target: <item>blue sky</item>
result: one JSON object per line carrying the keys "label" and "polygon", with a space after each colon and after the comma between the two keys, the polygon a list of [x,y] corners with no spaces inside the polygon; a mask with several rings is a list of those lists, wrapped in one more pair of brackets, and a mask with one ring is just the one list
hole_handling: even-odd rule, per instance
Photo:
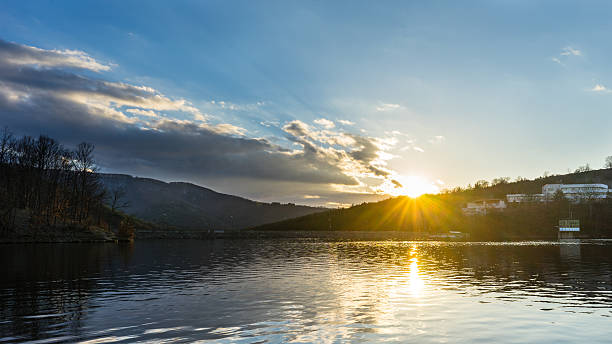
{"label": "blue sky", "polygon": [[[386,170],[386,176],[365,172],[357,176],[359,186],[348,188],[317,179],[316,183],[295,176],[283,178],[282,187],[271,187],[270,180],[242,175],[232,178],[203,173],[141,167],[111,162],[111,148],[101,144],[101,164],[105,169],[172,180],[187,180],[219,190],[264,200],[276,199],[316,204],[343,203],[374,199],[366,194],[388,190],[389,181],[417,175],[440,187],[450,187],[501,176],[536,177],[546,171],[561,173],[587,163],[598,169],[612,152],[610,108],[612,104],[611,46],[607,42],[612,32],[612,4],[605,2],[582,3],[553,1],[421,2],[382,2],[194,1],[157,2],[111,1],[89,2],[4,1],[0,6],[0,38],[8,43],[50,50],[78,50],[109,68],[103,71],[79,70],[78,75],[111,82],[150,87],[172,100],[183,99],[205,117],[207,125],[228,124],[242,129],[224,135],[263,140],[284,149],[305,149],[286,128],[293,120],[311,126],[308,139],[315,143],[325,129],[327,137],[346,134],[373,139],[378,148],[378,159],[365,160],[364,171],[372,166]],[[176,120],[191,120],[194,114],[188,110],[163,113]],[[39,126],[14,125],[16,131],[38,135]],[[0,116],[10,125],[15,112],[0,109]],[[332,146],[349,153],[360,146]],[[63,136],[59,129],[49,133]],[[78,139],[67,134],[64,140]]]}

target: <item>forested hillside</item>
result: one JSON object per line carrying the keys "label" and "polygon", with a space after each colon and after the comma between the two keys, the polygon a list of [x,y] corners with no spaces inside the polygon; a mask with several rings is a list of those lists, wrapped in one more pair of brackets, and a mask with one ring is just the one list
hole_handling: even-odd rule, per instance
{"label": "forested hillside", "polygon": [[511,204],[504,212],[493,212],[485,216],[464,216],[461,211],[466,202],[484,198],[504,198],[507,193],[539,193],[543,184],[554,183],[602,183],[610,185],[612,181],[612,168],[568,174],[543,177],[532,180],[522,180],[510,182],[506,179],[499,179],[492,183],[479,182],[473,187],[455,189],[436,195],[424,195],[416,199],[405,197],[398,197],[375,203],[366,203],[345,209],[337,209],[272,224],[256,227],[255,230],[277,230],[281,231],[302,230],[334,230],[379,231],[383,230],[416,231],[435,233],[442,233],[452,230],[470,233],[473,239],[513,239],[536,238],[556,238],[558,219],[569,217],[570,211],[573,217],[581,220],[582,234],[592,237],[612,237],[612,201],[608,199],[604,201],[574,204],[562,198],[547,203]]}

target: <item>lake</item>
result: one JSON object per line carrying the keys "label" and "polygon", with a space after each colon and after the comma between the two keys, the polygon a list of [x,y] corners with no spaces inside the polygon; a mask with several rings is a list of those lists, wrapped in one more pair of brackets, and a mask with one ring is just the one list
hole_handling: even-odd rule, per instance
{"label": "lake", "polygon": [[471,342],[488,343],[534,343],[611,342],[612,335],[612,242],[598,241],[575,243],[541,242],[491,243],[418,242],[324,242],[313,240],[226,240],[211,241],[186,240],[137,242],[132,245],[100,244],[25,244],[0,246],[2,277],[0,284],[0,342],[54,343],[58,342],[115,343],[153,342],[294,343],[388,342],[409,343]]}

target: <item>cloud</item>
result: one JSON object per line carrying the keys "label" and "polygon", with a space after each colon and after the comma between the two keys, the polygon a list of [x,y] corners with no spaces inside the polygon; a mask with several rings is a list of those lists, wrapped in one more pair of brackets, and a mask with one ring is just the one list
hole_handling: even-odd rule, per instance
{"label": "cloud", "polygon": [[560,65],[565,67],[566,66],[564,62],[564,60],[565,60],[572,56],[583,56],[582,51],[579,50],[569,46],[564,48],[563,48],[557,57],[552,57],[551,60],[556,63]]}
{"label": "cloud", "polygon": [[428,140],[429,143],[434,144],[439,144],[443,143],[446,139],[444,136],[440,135],[436,135]]}
{"label": "cloud", "polygon": [[572,48],[573,47],[568,46],[568,47],[563,48],[561,53],[559,54],[562,56],[582,56],[582,52],[580,50]]}
{"label": "cloud", "polygon": [[222,123],[210,127],[211,130],[217,133],[222,134],[230,134],[243,136],[246,135],[247,130],[243,128],[227,123]]}
{"label": "cloud", "polygon": [[126,112],[131,113],[135,115],[138,115],[147,117],[158,118],[159,116],[158,114],[151,110],[145,110],[134,108],[129,108],[125,110]]}
{"label": "cloud", "polygon": [[303,198],[306,199],[319,199],[322,198],[318,195],[304,195]]}
{"label": "cloud", "polygon": [[611,92],[611,90],[607,89],[607,87],[601,84],[597,84],[590,90],[594,92],[607,93]]}
{"label": "cloud", "polygon": [[212,100],[208,103],[216,108],[228,110],[233,111],[253,111],[265,105],[265,102],[259,101],[255,103],[249,104],[238,104],[227,101]]}
{"label": "cloud", "polygon": [[[384,153],[392,142],[386,142],[382,139],[370,138],[358,135],[324,130],[318,130],[299,120],[295,120],[286,124],[282,129],[287,133],[290,140],[303,147],[304,153],[309,155],[311,159],[318,159],[328,162],[341,170],[343,174],[357,179],[366,176],[384,178],[391,174],[386,168],[386,160],[390,159]],[[334,148],[335,145],[342,148]]]}
{"label": "cloud", "polygon": [[335,127],[335,123],[333,121],[323,118],[318,119],[314,120],[314,123],[319,125],[322,126],[327,129],[331,129]]}
{"label": "cloud", "polygon": [[355,124],[354,122],[347,120],[337,120],[340,124],[344,125],[351,126]]}
{"label": "cloud", "polygon": [[[396,142],[385,138],[374,138],[332,130],[334,122],[323,118],[316,121],[320,128],[297,120],[283,124],[262,121],[262,125],[274,125],[282,130],[286,139],[295,144],[291,149],[279,144],[274,140],[250,137],[247,130],[231,123],[210,123],[212,116],[205,113],[185,99],[170,97],[151,87],[107,80],[87,75],[83,70],[101,72],[111,69],[108,65],[101,64],[83,52],[47,50],[0,41],[0,121],[20,134],[47,134],[71,146],[85,140],[96,144],[96,155],[103,170],[173,180],[186,180],[206,185],[224,185],[231,191],[249,195],[273,192],[279,196],[291,194],[302,195],[314,192],[318,195],[335,194],[332,185],[359,187],[363,193],[374,190],[369,181],[387,179],[393,172],[385,163],[393,156],[386,153]],[[230,110],[235,107],[230,103],[217,101],[213,105]],[[357,196],[345,196],[353,201]]]}
{"label": "cloud", "polygon": [[382,112],[391,111],[401,108],[401,105],[397,104],[387,103],[382,103],[376,107],[376,111]]}
{"label": "cloud", "polygon": [[197,119],[204,118],[199,110],[183,99],[172,99],[149,87],[89,78],[81,75],[55,69],[39,69],[32,67],[14,64],[9,60],[0,60],[0,81],[4,87],[17,92],[25,92],[34,97],[51,97],[57,100],[61,99],[72,104],[80,104],[103,115],[125,121],[129,121],[121,109],[126,107],[154,111],[173,111],[186,113]]}
{"label": "cloud", "polygon": [[263,126],[268,128],[273,127],[280,127],[280,123],[276,121],[260,121],[259,124]]}
{"label": "cloud", "polygon": [[[405,141],[404,139],[405,145],[401,148],[398,150],[402,152],[410,151],[414,151],[422,153],[426,152],[425,151],[422,147],[416,145],[416,139],[406,139]],[[438,144],[443,142],[445,138],[443,136],[439,135],[431,138],[427,141],[431,144]]]}
{"label": "cloud", "polygon": [[559,58],[555,57],[554,56],[551,60],[556,63],[561,64],[559,65],[565,66],[565,65]]}
{"label": "cloud", "polygon": [[30,65],[38,67],[56,68],[57,67],[76,68],[85,69],[97,72],[103,71],[107,71],[111,69],[111,65],[107,64],[103,64],[97,61],[84,52],[76,50],[47,50],[30,46],[17,44],[0,40],[0,60],[15,66],[26,66]]}

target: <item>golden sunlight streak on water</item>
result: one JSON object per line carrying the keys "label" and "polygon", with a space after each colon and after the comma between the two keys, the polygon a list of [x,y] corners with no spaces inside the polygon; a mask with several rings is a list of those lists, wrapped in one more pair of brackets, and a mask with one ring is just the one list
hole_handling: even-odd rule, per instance
{"label": "golden sunlight streak on water", "polygon": [[417,257],[411,259],[410,270],[410,283],[409,287],[411,292],[414,297],[420,297],[425,285],[424,281],[420,275],[419,270]]}
{"label": "golden sunlight streak on water", "polygon": [[413,297],[418,297],[422,296],[423,288],[424,290],[425,283],[423,279],[420,274],[417,255],[418,253],[417,245],[413,245],[410,252],[411,257],[410,261],[409,276],[409,289]]}

